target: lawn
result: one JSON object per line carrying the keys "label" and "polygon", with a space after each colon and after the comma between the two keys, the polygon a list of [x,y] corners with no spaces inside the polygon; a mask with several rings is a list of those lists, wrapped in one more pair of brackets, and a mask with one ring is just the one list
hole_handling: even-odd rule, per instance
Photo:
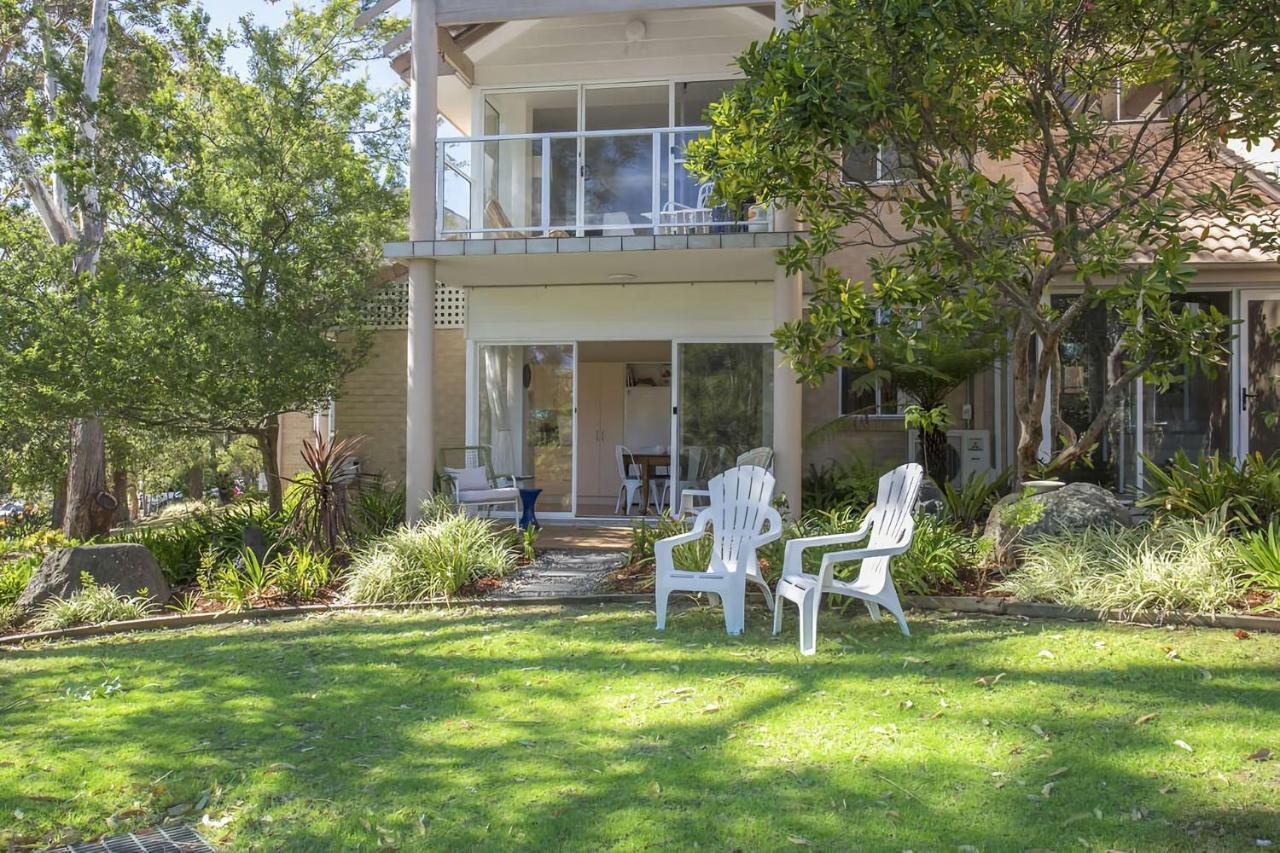
{"label": "lawn", "polygon": [[136,635],[0,653],[0,826],[21,837],[66,827],[90,836],[151,821],[163,812],[201,823],[207,837],[231,849],[517,848],[732,849],[1240,849],[1280,838],[1280,760],[1256,761],[1264,747],[1280,752],[1280,635],[1239,638],[1227,630],[1165,629],[916,616],[909,641],[890,625],[824,615],[818,656],[798,656],[793,621],[780,641],[769,638],[765,613],[750,611],[745,638],[727,638],[714,611],[677,612],[661,635],[644,609],[586,608],[348,615]]}

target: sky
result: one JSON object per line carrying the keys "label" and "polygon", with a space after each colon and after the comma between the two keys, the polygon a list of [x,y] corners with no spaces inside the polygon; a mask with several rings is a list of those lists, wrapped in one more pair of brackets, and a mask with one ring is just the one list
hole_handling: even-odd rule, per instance
{"label": "sky", "polygon": [[[290,8],[296,5],[306,8],[315,8],[321,5],[320,0],[283,0],[273,3],[262,0],[198,0],[210,16],[211,25],[220,30],[234,25],[242,16],[251,15],[258,24],[275,27],[283,23]],[[403,85],[398,76],[391,68],[388,60],[379,60],[368,63],[367,73],[378,88],[389,88],[395,85]],[[398,7],[392,9],[391,14],[407,15],[407,3],[401,2]],[[234,62],[244,62],[233,54],[230,58]]]}

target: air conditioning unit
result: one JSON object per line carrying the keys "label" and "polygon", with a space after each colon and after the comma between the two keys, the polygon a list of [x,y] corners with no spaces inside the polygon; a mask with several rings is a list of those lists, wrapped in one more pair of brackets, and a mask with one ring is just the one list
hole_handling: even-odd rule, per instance
{"label": "air conditioning unit", "polygon": [[[948,478],[952,485],[959,486],[975,475],[990,477],[994,474],[992,459],[990,430],[949,430],[947,434],[948,450],[946,467]],[[920,445],[919,430],[910,430],[909,435],[909,461],[916,462],[922,461],[923,456]]]}

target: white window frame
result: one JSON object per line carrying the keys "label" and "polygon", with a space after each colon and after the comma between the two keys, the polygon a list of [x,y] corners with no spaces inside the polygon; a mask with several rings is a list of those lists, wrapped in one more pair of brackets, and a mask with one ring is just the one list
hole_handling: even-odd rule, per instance
{"label": "white window frame", "polygon": [[[901,180],[895,180],[887,172],[887,166],[884,154],[886,147],[882,142],[877,146],[875,159],[876,175],[874,179],[866,182],[853,181],[843,177],[844,166],[848,159],[850,153],[847,149],[842,152],[841,166],[842,174],[842,183],[849,185],[855,185],[859,183],[864,183],[869,186],[888,186],[911,183],[915,180],[914,171],[911,177]],[[901,165],[901,157],[898,164]]]}
{"label": "white window frame", "polygon": [[870,390],[874,391],[875,401],[875,412],[845,411],[845,387],[844,382],[845,372],[853,369],[843,366],[838,369],[838,414],[842,417],[864,417],[877,420],[902,420],[904,416],[904,410],[909,401],[906,396],[899,388],[896,395],[898,412],[884,412],[885,398],[883,380],[878,378]]}

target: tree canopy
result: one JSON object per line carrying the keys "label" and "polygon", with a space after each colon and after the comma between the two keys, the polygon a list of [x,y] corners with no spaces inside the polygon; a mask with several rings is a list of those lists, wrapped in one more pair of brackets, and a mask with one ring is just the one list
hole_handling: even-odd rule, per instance
{"label": "tree canopy", "polygon": [[[1036,465],[1046,408],[1055,438],[1050,467],[1064,468],[1086,457],[1136,376],[1164,387],[1194,370],[1215,371],[1228,356],[1229,322],[1218,312],[1189,310],[1179,298],[1195,273],[1190,261],[1208,234],[1204,224],[1244,233],[1259,246],[1274,238],[1249,214],[1267,206],[1244,167],[1222,148],[1229,137],[1255,143],[1274,132],[1280,112],[1280,26],[1271,0],[1113,0],[830,0],[807,6],[793,28],[754,45],[738,60],[747,78],[710,110],[711,134],[691,146],[690,162],[726,199],[771,198],[793,207],[807,230],[779,259],[792,271],[808,272],[816,288],[807,318],[779,329],[776,337],[804,379],[815,380],[844,364],[874,366],[876,335],[892,335],[904,343],[907,360],[928,347],[930,334],[964,335],[966,331],[1008,323],[1014,384],[1013,407],[1019,422],[1018,461],[1023,472]],[[1102,302],[1122,319],[1102,406],[1080,431],[1067,424],[1058,408],[1062,337],[1087,309]],[[850,248],[869,254],[867,280],[852,280],[840,266]],[[1046,297],[1052,288],[1079,293],[1067,308],[1054,308]]]}
{"label": "tree canopy", "polygon": [[[110,26],[112,50],[106,52],[99,103],[88,101],[75,72],[89,35],[83,9],[21,2],[0,27],[0,90],[14,98],[0,107],[0,202],[0,423],[19,424],[10,451],[35,446],[35,433],[66,436],[66,422],[90,417],[163,432],[232,432],[254,437],[274,474],[279,414],[317,409],[334,396],[342,377],[361,361],[368,341],[360,329],[359,307],[380,282],[381,244],[403,229],[404,93],[376,91],[359,71],[361,61],[378,56],[397,21],[356,29],[356,0],[334,0],[314,11],[295,8],[281,28],[264,28],[247,18],[229,32],[212,32],[202,11],[164,0],[101,3]],[[96,238],[86,242],[81,225],[87,203],[102,213]],[[280,480],[271,478],[273,504],[279,504]],[[232,48],[243,54],[243,65],[229,61]],[[103,467],[100,427],[96,467]]]}

